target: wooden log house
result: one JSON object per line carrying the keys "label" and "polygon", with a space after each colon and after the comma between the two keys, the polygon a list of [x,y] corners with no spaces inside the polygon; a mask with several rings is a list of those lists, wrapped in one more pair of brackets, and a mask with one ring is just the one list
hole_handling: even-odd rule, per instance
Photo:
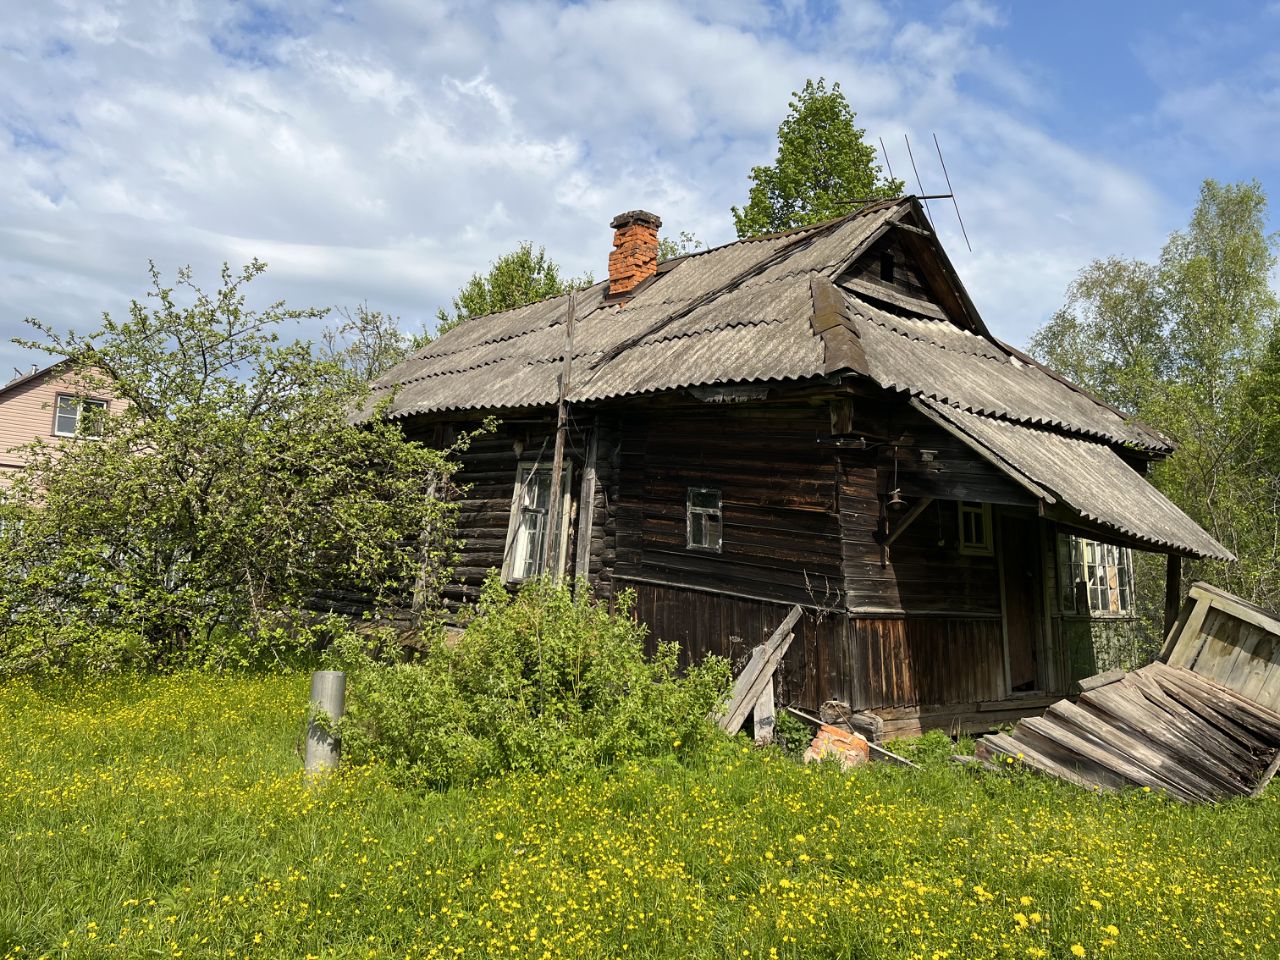
{"label": "wooden log house", "polygon": [[[871,204],[833,221],[657,262],[658,217],[638,210],[615,218],[609,279],[573,295],[572,322],[568,296],[465,322],[376,382],[374,396],[410,435],[438,443],[494,414],[502,424],[462,455],[459,526],[465,545],[450,601],[469,601],[492,568],[512,584],[547,571],[586,579],[600,596],[634,590],[637,614],[656,638],[678,641],[690,660],[714,653],[737,659],[771,632],[794,603],[806,611],[781,672],[781,701],[813,710],[830,698],[882,716],[887,735],[986,728],[1041,709],[1078,679],[1115,665],[1114,640],[1132,620],[1132,548],[1168,555],[1175,614],[1179,557],[1229,558],[1231,554],[1142,478],[1148,464],[1173,452],[1169,439],[1090,395],[990,334],[914,197]],[[565,412],[560,484],[553,477],[558,411]]]}

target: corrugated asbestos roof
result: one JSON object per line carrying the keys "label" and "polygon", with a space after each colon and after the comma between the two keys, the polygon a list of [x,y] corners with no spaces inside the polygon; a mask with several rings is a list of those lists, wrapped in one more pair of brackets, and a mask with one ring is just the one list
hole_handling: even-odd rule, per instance
{"label": "corrugated asbestos roof", "polygon": [[1023,426],[993,417],[967,412],[934,400],[920,399],[920,408],[949,424],[976,449],[984,451],[1005,473],[1046,493],[1048,502],[1061,501],[1085,518],[1155,546],[1207,558],[1233,561],[1235,557],[1126,463],[1106,444],[1045,429]]}
{"label": "corrugated asbestos roof", "polygon": [[1034,363],[1027,363],[996,344],[945,321],[892,312],[874,306],[857,294],[846,291],[846,299],[866,351],[871,377],[884,387],[930,398],[977,414],[989,414],[1022,424],[1051,425],[1073,433],[1115,441],[1141,449],[1162,453],[1171,451],[1170,441],[1142,423],[1127,419],[1078,390],[1071,388]]}
{"label": "corrugated asbestos roof", "polygon": [[[911,197],[871,205],[839,220],[782,234],[733,243],[670,263],[623,306],[605,301],[606,282],[575,294],[577,315],[569,400],[585,402],[712,384],[790,381],[822,377],[834,370],[867,377],[886,389],[911,394],[913,403],[1050,504],[1060,501],[1088,520],[1150,544],[1196,556],[1232,559],[1230,554],[1124,462],[1107,443],[1160,455],[1173,450],[1169,440],[1145,425],[1125,417],[1004,344],[949,321],[922,316],[903,306],[876,303],[866,284],[851,284],[823,298],[844,306],[819,318],[815,291],[838,275],[889,223],[919,209]],[[566,296],[462,323],[375,382],[371,405],[389,397],[392,418],[437,411],[504,411],[555,404],[565,342]]]}
{"label": "corrugated asbestos roof", "polygon": [[[778,235],[735,243],[682,258],[622,306],[604,303],[605,281],[577,294],[570,400],[577,402],[728,382],[793,380],[823,375],[824,344],[811,330],[810,272],[829,273],[894,216],[908,208],[907,200],[872,205],[840,220]],[[392,393],[391,417],[446,410],[502,410],[556,402],[568,298],[563,296],[463,323],[375,382],[373,403]]]}

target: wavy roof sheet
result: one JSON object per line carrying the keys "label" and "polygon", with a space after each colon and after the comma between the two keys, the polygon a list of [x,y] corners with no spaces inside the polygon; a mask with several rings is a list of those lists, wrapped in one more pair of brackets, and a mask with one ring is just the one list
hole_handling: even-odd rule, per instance
{"label": "wavy roof sheet", "polygon": [[919,401],[923,410],[931,413],[1016,480],[1040,488],[1087,519],[1139,541],[1203,558],[1235,560],[1232,554],[1120,458],[1110,446],[1086,439],[969,412],[926,398]]}
{"label": "wavy roof sheet", "polygon": [[[580,402],[722,383],[800,380],[824,376],[832,368],[823,336],[812,329],[811,275],[833,277],[887,224],[917,207],[913,197],[873,204],[839,220],[782,234],[733,243],[676,260],[623,306],[607,302],[604,281],[576,294],[577,313],[569,400]],[[1048,426],[1157,453],[1168,453],[1173,446],[1157,432],[1125,417],[999,343],[947,321],[919,316],[846,289],[849,329],[861,339],[869,368],[861,371],[881,386],[1023,424]],[[376,382],[372,404],[390,394],[392,418],[436,411],[518,409],[556,402],[568,299],[563,296],[460,324]]]}
{"label": "wavy roof sheet", "polygon": [[1018,423],[1055,426],[1067,432],[1119,442],[1152,452],[1169,452],[1173,447],[1167,439],[1142,423],[1129,419],[1068,385],[1035,363],[1029,363],[993,342],[943,321],[899,314],[878,308],[857,294],[845,292],[867,355],[870,376],[883,387],[926,397],[973,413],[994,415]]}

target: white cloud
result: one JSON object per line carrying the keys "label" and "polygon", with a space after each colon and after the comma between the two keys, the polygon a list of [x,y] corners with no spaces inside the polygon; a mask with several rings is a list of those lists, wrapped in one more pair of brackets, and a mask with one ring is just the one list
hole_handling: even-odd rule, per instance
{"label": "white cloud", "polygon": [[[792,91],[819,74],[840,81],[872,138],[885,136],[897,174],[911,180],[901,136],[910,133],[927,190],[943,187],[929,133],[941,137],[976,252],[967,254],[949,208],[933,208],[950,249],[980,307],[1000,334],[1020,342],[1055,305],[1072,273],[1093,256],[1150,243],[1161,202],[1142,178],[1057,141],[1035,123],[1036,85],[999,54],[1000,13],[989,4],[961,1],[932,21],[903,21],[896,8],[865,0],[827,4],[660,0],[588,0],[563,7],[545,0],[507,0],[491,4],[390,0],[333,7],[331,14],[267,3],[59,0],[54,13],[29,4],[0,27],[0,315],[0,335],[11,336],[26,313],[85,328],[102,309],[118,311],[145,288],[148,257],[168,272],[187,262],[209,279],[223,260],[267,259],[262,299],[284,296],[295,306],[368,301],[415,324],[446,302],[468,275],[524,239],[542,244],[571,273],[605,271],[611,215],[638,206],[659,212],[671,232],[688,228],[710,243],[731,239],[728,207],[745,199],[748,169],[773,157],[774,133]],[[0,365],[18,361],[16,351],[0,346]]]}

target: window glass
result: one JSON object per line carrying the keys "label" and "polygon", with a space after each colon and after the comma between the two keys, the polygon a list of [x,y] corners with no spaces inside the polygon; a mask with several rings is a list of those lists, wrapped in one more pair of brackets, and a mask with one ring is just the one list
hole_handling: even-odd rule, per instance
{"label": "window glass", "polygon": [[717,553],[721,551],[723,526],[721,493],[718,489],[692,488],[688,489],[687,502],[687,546],[691,549],[709,550]]}
{"label": "window glass", "polygon": [[549,469],[540,470],[531,465],[521,467],[518,477],[519,486],[515,537],[513,545],[509,579],[522,580],[536,576],[544,570],[548,507],[550,497],[551,477]]}
{"label": "window glass", "polygon": [[99,438],[103,435],[104,420],[108,406],[106,400],[94,399],[82,399],[68,395],[58,395],[56,402],[54,432],[56,436],[72,437],[77,436]]}
{"label": "window glass", "polygon": [[[503,572],[506,582],[518,582],[547,573],[548,538],[558,534],[549,527],[552,480],[551,464],[542,462],[529,462],[518,465],[513,501],[510,531]],[[566,553],[571,498],[572,466],[566,461],[562,480],[557,553]],[[557,556],[559,566],[562,570],[566,562],[565,556]]]}
{"label": "window glass", "polygon": [[102,437],[105,424],[105,417],[107,409],[107,401],[92,399],[85,399],[81,405],[79,428],[81,435],[96,438]]}
{"label": "window glass", "polygon": [[56,403],[55,426],[55,434],[59,436],[75,436],[79,422],[80,405],[76,398],[69,396],[58,396]]}
{"label": "window glass", "polygon": [[977,502],[960,502],[958,506],[960,535],[959,551],[964,554],[992,555],[993,551],[992,542],[990,505]]}
{"label": "window glass", "polygon": [[1132,557],[1130,549],[1063,534],[1059,536],[1058,550],[1060,610],[1065,613],[1088,613],[1104,615],[1130,615],[1133,609]]}

